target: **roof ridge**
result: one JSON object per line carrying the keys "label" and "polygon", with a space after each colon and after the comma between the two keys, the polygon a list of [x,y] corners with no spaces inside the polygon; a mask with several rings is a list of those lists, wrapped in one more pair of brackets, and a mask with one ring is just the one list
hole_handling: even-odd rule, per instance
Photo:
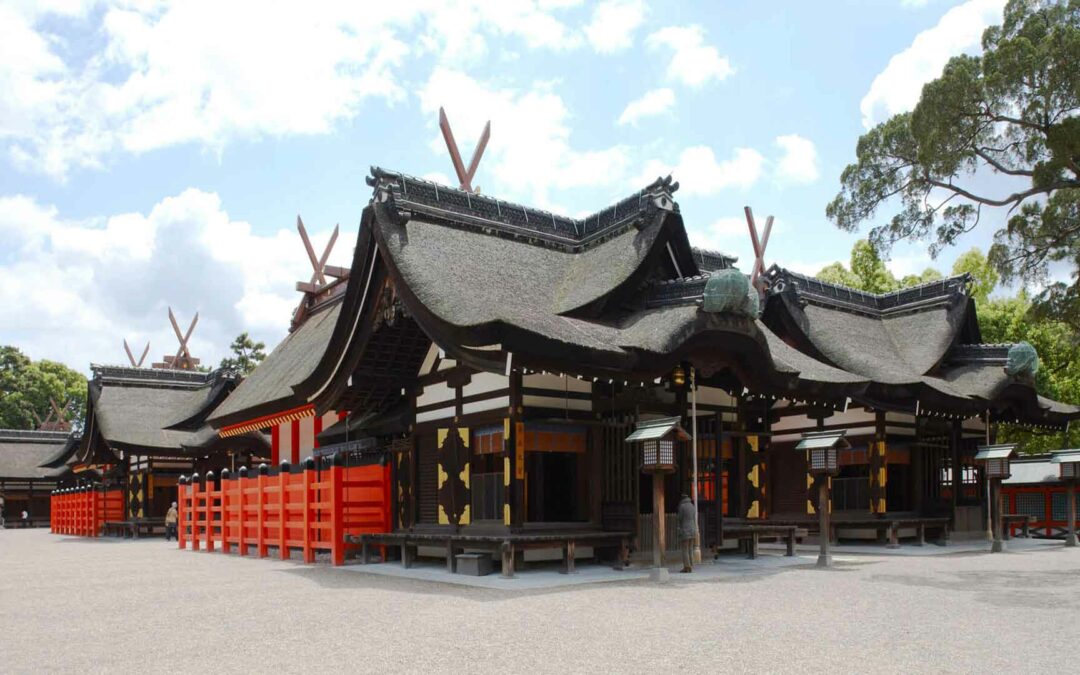
{"label": "roof ridge", "polygon": [[656,208],[678,213],[679,209],[672,196],[679,186],[669,177],[659,178],[634,194],[582,218],[574,218],[558,215],[549,211],[462,190],[405,174],[372,166],[367,183],[374,188],[376,201],[388,202],[391,207],[409,212],[416,211],[443,224],[468,228],[486,234],[495,234],[523,239],[529,243],[551,246],[575,252],[603,242],[630,227],[642,223]]}
{"label": "roof ridge", "polygon": [[[771,286],[771,293],[793,292],[802,300],[856,313],[864,313],[879,319],[894,313],[917,309],[929,304],[936,304],[940,301],[955,295],[958,290],[966,294],[971,275],[966,273],[882,293],[874,293],[823,280],[773,264],[766,274]],[[795,282],[788,285],[785,280]]]}
{"label": "roof ridge", "polygon": [[91,368],[94,378],[119,383],[123,382],[188,386],[195,388],[214,384],[225,379],[238,379],[239,375],[232,370],[219,368],[207,372],[175,369],[141,368],[126,366],[91,364]]}
{"label": "roof ridge", "polygon": [[65,441],[71,434],[71,432],[57,431],[31,430],[7,429],[0,429],[0,440],[14,442]]}

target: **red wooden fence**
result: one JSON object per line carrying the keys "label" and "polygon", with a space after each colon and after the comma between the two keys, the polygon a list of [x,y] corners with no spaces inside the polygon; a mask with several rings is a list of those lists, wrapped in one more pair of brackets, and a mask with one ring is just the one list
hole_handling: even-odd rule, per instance
{"label": "red wooden fence", "polygon": [[317,551],[329,551],[333,565],[343,565],[347,546],[344,540],[346,534],[389,532],[392,526],[391,514],[390,466],[380,464],[349,467],[337,465],[317,469],[315,461],[308,459],[302,471],[293,473],[288,462],[283,462],[273,476],[264,464],[250,477],[245,466],[235,478],[225,469],[218,480],[210,471],[203,480],[197,475],[182,478],[178,487],[178,547],[184,549],[230,552],[267,558],[269,547],[276,547],[279,559],[288,560],[292,549],[300,549],[305,563],[314,563]]}
{"label": "red wooden fence", "polygon": [[[1067,493],[1064,485],[1057,484],[1048,485],[1002,486],[1002,507],[1004,512],[1034,516],[1035,520],[1030,527],[1031,536],[1049,538],[1064,537],[1067,530]],[[1011,535],[1016,536],[1020,531],[1020,526],[1013,524],[1011,528]],[[1080,508],[1080,493],[1076,500]]]}
{"label": "red wooden fence", "polygon": [[80,487],[54,491],[50,497],[50,527],[51,533],[92,537],[100,536],[105,521],[119,521],[124,519],[124,493],[121,488],[103,489],[95,487]]}

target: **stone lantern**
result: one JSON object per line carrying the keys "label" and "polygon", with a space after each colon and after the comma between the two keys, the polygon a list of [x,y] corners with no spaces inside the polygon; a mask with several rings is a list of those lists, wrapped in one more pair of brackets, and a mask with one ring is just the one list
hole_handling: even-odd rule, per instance
{"label": "stone lantern", "polygon": [[819,517],[819,557],[817,563],[818,567],[830,567],[832,562],[830,547],[830,516],[829,491],[831,478],[839,473],[839,462],[838,455],[840,450],[851,448],[845,437],[846,430],[810,432],[803,434],[795,449],[806,453],[808,472],[815,476],[818,487],[818,499],[817,510]]}
{"label": "stone lantern", "polygon": [[1080,476],[1080,449],[1072,449],[1058,452],[1054,454],[1051,461],[1059,465],[1059,475],[1066,487],[1067,513],[1067,529],[1065,545],[1069,547],[1077,546],[1076,525],[1077,513],[1076,504],[1076,486]]}
{"label": "stone lantern", "polygon": [[[991,510],[993,526],[993,539],[991,552],[1001,552],[1006,548],[1002,536],[1001,482],[1011,475],[1010,460],[1015,451],[1016,444],[998,444],[992,445],[979,446],[975,459],[983,468],[991,488],[990,504],[988,506]],[[958,484],[959,467],[953,467],[954,477],[954,484]]]}
{"label": "stone lantern", "polygon": [[662,561],[665,549],[665,509],[664,476],[675,471],[676,442],[690,440],[690,435],[680,427],[680,417],[668,417],[640,422],[632,433],[624,441],[637,444],[640,449],[641,465],[642,471],[653,474],[654,551],[652,579],[659,581],[667,580],[667,571]]}

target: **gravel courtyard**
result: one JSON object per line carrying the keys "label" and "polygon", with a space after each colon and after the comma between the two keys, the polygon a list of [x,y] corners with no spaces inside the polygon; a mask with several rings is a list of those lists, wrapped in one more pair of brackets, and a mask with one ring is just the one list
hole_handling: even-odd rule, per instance
{"label": "gravel courtyard", "polygon": [[0,531],[0,672],[415,672],[419,671],[588,672],[978,672],[982,671],[1065,672],[1075,669],[1074,647],[1080,640],[1080,549],[1048,548],[1000,555],[970,554],[894,558],[862,557],[825,572],[803,565],[692,583],[677,575],[666,586],[630,581],[540,591],[508,592],[370,575],[346,570],[178,550],[160,540],[120,541],[62,537],[38,531]]}

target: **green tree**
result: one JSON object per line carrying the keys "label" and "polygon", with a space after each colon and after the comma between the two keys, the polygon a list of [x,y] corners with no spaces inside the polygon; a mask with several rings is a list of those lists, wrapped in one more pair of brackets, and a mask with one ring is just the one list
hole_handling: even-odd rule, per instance
{"label": "green tree", "polygon": [[[988,257],[1004,281],[1045,282],[1050,263],[1063,263],[1072,269],[1071,283],[1051,283],[1037,299],[1040,307],[1080,329],[1080,143],[1080,0],[1010,0],[1005,8],[1002,25],[988,28],[982,38],[982,56],[959,55],[949,61],[940,77],[925,85],[914,111],[896,115],[863,135],[857,143],[856,162],[843,170],[840,194],[827,206],[827,215],[843,230],[855,231],[893,197],[901,200],[898,212],[886,223],[870,229],[870,241],[881,251],[902,238],[930,239],[932,256],[978,225],[982,208],[1006,207],[1012,216],[997,233]],[[989,171],[1008,178],[990,186],[975,179]]]}
{"label": "green tree", "polygon": [[979,248],[973,248],[957,258],[952,269],[953,275],[969,274],[972,276],[971,293],[977,303],[981,306],[987,303],[990,295],[998,285],[999,275]]}
{"label": "green tree", "polygon": [[233,342],[230,347],[234,356],[225,358],[220,363],[220,368],[233,370],[245,376],[255,369],[258,364],[266,358],[264,342],[256,342],[251,339],[247,332],[242,332]]}
{"label": "green tree", "polygon": [[916,285],[943,278],[942,274],[933,268],[928,268],[918,275],[908,275],[899,280],[890,272],[869,240],[859,240],[853,245],[848,268],[839,262],[830,264],[817,273],[816,278],[829,282],[873,293],[884,293]]}
{"label": "green tree", "polygon": [[0,428],[21,429],[35,429],[39,419],[44,420],[51,412],[51,400],[59,406],[67,405],[68,419],[75,428],[81,428],[85,412],[87,389],[87,380],[82,374],[60,363],[47,360],[33,361],[14,346],[0,346]]}
{"label": "green tree", "polygon": [[[979,306],[979,324],[984,342],[1011,343],[1026,341],[1035,347],[1039,355],[1040,365],[1035,382],[1038,393],[1051,398],[1072,403],[1080,402],[1080,344],[1072,340],[1072,329],[1067,323],[1044,318],[1032,317],[1032,300],[1022,291],[1017,297],[991,300]],[[1047,434],[1028,431],[1004,424],[998,433],[1001,441],[1020,441],[1022,453],[1046,452],[1080,445],[1080,429],[1073,428],[1068,439],[1060,433]]]}

